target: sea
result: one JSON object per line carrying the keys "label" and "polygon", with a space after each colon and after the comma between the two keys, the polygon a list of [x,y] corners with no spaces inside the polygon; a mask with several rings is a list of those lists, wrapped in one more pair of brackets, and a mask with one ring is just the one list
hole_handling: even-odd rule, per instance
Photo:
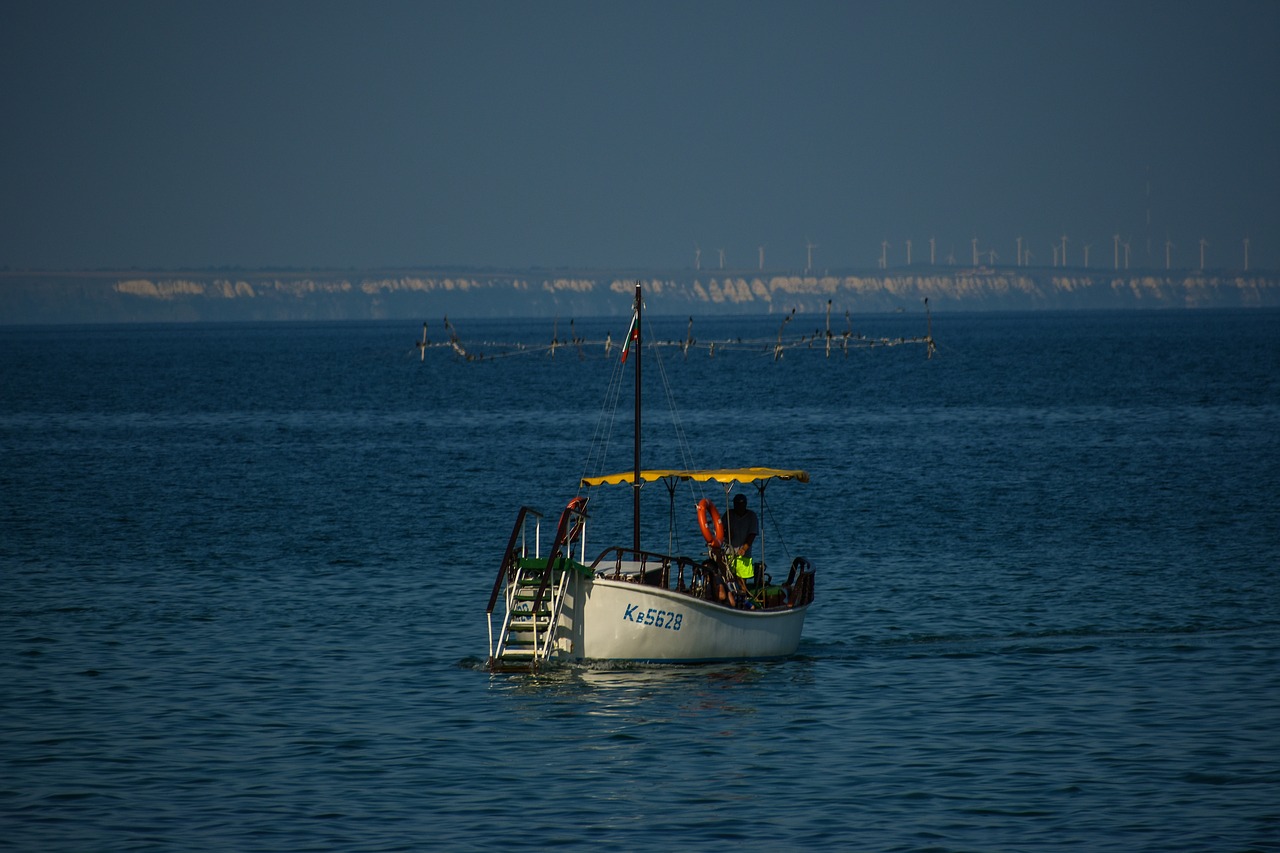
{"label": "sea", "polygon": [[[828,350],[824,317],[645,317],[643,453],[649,467],[760,465],[807,470],[811,480],[769,486],[763,559],[777,576],[795,555],[816,567],[816,595],[797,654],[786,659],[680,666],[607,662],[552,666],[536,673],[490,674],[487,602],[519,507],[556,517],[591,467],[631,467],[633,421],[625,381],[616,414],[609,401],[627,318],[427,321],[399,322],[2,327],[0,339],[0,851],[815,850],[934,851],[1280,851],[1280,311],[1259,310],[1071,313],[913,313],[832,319],[836,344]],[[644,491],[645,533],[699,543],[694,504],[657,487]],[[602,548],[615,540],[603,508],[587,533]],[[931,332],[937,351],[907,340]]]}

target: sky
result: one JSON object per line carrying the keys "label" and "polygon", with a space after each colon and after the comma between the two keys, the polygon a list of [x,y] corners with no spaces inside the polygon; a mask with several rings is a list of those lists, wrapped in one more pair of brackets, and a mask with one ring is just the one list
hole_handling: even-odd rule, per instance
{"label": "sky", "polygon": [[989,262],[1014,263],[1019,236],[1037,264],[1050,264],[1065,235],[1068,264],[1113,265],[1116,236],[1130,245],[1132,262],[1164,268],[1167,243],[1173,266],[1197,267],[1203,239],[1208,267],[1240,269],[1247,237],[1250,269],[1280,268],[1280,2],[994,0],[579,2],[323,2],[5,0],[0,15],[0,268],[25,269],[270,267],[367,268],[422,266],[684,269],[749,268],[786,269],[818,269],[890,267],[930,259],[970,262],[974,239]]}

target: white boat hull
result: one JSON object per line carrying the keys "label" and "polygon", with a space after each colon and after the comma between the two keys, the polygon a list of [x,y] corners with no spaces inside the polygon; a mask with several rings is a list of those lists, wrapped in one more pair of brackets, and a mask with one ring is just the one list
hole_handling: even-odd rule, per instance
{"label": "white boat hull", "polygon": [[787,609],[738,611],[667,589],[628,581],[574,576],[559,619],[560,632],[554,657],[561,660],[620,660],[654,662],[697,662],[733,659],[760,659],[788,657],[797,650],[808,605]]}

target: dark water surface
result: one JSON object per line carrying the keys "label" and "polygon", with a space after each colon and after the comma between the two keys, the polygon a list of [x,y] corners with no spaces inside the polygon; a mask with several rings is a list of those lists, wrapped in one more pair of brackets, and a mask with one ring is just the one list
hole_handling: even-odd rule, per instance
{"label": "dark water surface", "polygon": [[[807,468],[813,482],[771,489],[772,511],[785,532],[769,544],[812,559],[819,593],[795,659],[705,667],[577,666],[533,676],[489,676],[484,607],[515,511],[522,503],[555,513],[574,492],[614,359],[524,356],[467,363],[435,350],[421,363],[405,324],[110,327],[0,330],[0,850],[359,850],[601,848],[956,850],[1280,850],[1280,312],[1264,311],[937,316],[938,358],[910,345],[833,357],[797,350],[778,362],[751,352],[645,355],[646,378],[669,377],[698,466],[758,464]],[[699,322],[701,337],[776,334],[777,320]],[[459,330],[480,340],[549,337],[539,324],[478,324]],[[920,334],[918,317],[878,317],[861,324],[868,333]],[[671,419],[660,407],[648,422],[655,454]],[[619,321],[595,321],[577,331],[622,337]],[[697,537],[691,507],[680,536]],[[683,337],[683,318],[657,328]],[[629,438],[612,447],[626,468]]]}

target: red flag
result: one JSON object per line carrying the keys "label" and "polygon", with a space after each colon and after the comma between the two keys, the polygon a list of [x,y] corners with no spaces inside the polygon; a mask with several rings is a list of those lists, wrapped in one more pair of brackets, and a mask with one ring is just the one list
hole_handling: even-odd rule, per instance
{"label": "red flag", "polygon": [[625,363],[629,354],[632,342],[639,339],[638,317],[638,313],[633,314],[632,321],[622,348],[621,359],[621,363]]}

